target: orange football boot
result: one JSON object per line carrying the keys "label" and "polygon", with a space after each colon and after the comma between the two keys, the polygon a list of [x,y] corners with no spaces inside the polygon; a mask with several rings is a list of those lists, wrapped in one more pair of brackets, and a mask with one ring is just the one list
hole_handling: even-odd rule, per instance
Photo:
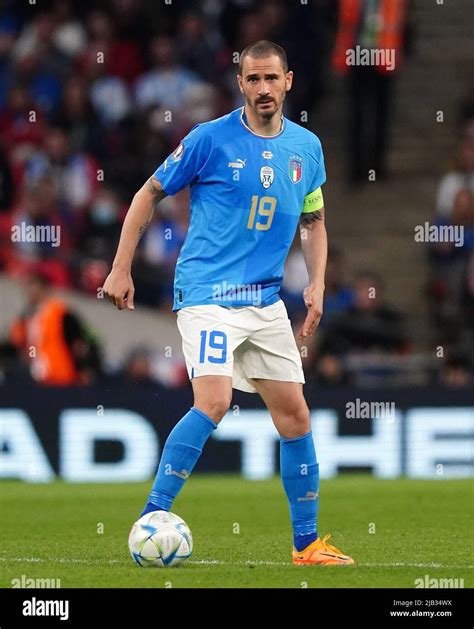
{"label": "orange football boot", "polygon": [[328,534],[321,540],[319,537],[302,551],[293,550],[292,555],[292,562],[296,565],[307,565],[311,564],[318,565],[354,565],[355,563],[352,558],[344,554],[337,548],[327,543],[327,540],[332,536]]}

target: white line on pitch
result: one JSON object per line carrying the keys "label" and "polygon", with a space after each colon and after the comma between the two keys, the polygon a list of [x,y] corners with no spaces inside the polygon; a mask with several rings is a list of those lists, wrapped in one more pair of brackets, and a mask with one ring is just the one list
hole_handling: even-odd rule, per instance
{"label": "white line on pitch", "polygon": [[[98,560],[49,557],[51,558],[36,558],[32,557],[28,558],[16,557],[12,558],[4,557],[0,557],[0,561],[9,562],[44,563],[48,562],[72,564],[100,565],[123,563],[124,560]],[[441,568],[473,569],[474,565],[461,565],[434,563],[412,563],[397,562],[393,563],[357,563],[357,567],[396,567]],[[187,563],[198,565],[257,565],[280,566],[287,566],[291,565],[290,561],[286,562],[258,561],[248,561],[227,562],[219,560],[191,560]]]}

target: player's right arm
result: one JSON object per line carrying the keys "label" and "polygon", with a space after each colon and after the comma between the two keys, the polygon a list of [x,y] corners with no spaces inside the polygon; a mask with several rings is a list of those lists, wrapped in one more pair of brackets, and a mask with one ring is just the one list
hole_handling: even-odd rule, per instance
{"label": "player's right arm", "polygon": [[135,251],[141,237],[146,230],[152,219],[155,205],[166,196],[161,184],[153,175],[137,192],[134,196],[123,225],[116,255],[113,264],[112,269],[105,282],[103,288],[104,293],[111,302],[120,310],[125,308],[134,309],[134,286],[131,274],[131,267]]}
{"label": "player's right arm", "polygon": [[172,196],[198,178],[211,150],[211,136],[205,131],[205,125],[196,125],[182,141],[172,154],[168,156],[154,174],[135,195],[124,222],[117,252],[111,273],[107,278],[103,288],[107,297],[120,310],[124,308],[134,309],[133,299],[134,289],[131,273],[131,267],[134,254],[140,238],[150,223],[153,213],[154,205],[168,195]]}

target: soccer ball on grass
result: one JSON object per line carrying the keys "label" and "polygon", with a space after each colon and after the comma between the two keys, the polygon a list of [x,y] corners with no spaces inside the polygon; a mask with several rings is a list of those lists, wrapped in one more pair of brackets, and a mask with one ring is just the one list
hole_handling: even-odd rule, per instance
{"label": "soccer ball on grass", "polygon": [[133,526],[130,532],[128,543],[131,556],[140,567],[172,567],[180,565],[191,556],[193,545],[192,534],[184,520],[175,514],[164,511],[153,511],[142,516]]}

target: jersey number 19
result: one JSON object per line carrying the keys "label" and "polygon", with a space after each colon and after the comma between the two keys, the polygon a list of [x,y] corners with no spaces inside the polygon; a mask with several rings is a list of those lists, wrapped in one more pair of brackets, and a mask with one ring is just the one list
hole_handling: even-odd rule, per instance
{"label": "jersey number 19", "polygon": [[[248,229],[253,229],[254,227],[258,230],[267,230],[271,227],[277,202],[277,200],[273,197],[266,196],[259,198],[258,195],[253,195],[251,208],[247,226]],[[259,220],[264,218],[266,219],[263,223]],[[257,217],[257,223],[255,221]]]}

